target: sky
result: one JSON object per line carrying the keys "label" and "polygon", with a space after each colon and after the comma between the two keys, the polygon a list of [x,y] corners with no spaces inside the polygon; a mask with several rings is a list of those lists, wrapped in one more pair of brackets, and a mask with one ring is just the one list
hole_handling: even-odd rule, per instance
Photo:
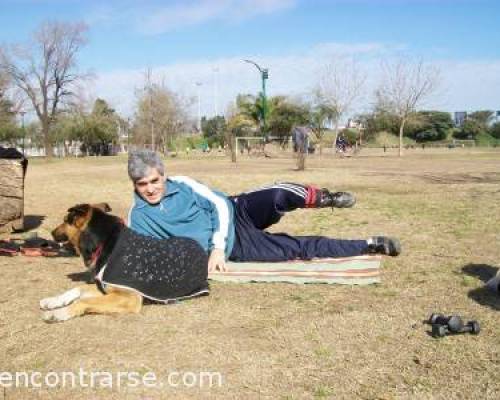
{"label": "sky", "polygon": [[84,21],[88,26],[88,43],[78,55],[79,70],[92,72],[93,79],[84,85],[91,98],[102,97],[124,115],[132,117],[137,96],[144,87],[146,69],[151,68],[153,81],[165,85],[191,104],[190,113],[197,114],[199,100],[202,115],[212,116],[226,111],[238,93],[257,94],[262,86],[257,68],[242,61],[249,58],[268,70],[267,95],[286,95],[304,99],[311,94],[328,65],[353,60],[366,77],[364,92],[350,113],[368,111],[373,104],[373,92],[381,78],[380,63],[401,58],[424,62],[440,69],[441,81],[438,92],[422,107],[449,111],[500,110],[500,0],[165,0],[99,0],[0,0],[0,46],[28,42],[41,23],[52,20],[77,22]]}

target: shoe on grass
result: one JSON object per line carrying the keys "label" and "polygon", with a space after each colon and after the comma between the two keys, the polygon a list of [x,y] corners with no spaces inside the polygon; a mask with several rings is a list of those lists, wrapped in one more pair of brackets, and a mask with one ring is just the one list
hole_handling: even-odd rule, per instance
{"label": "shoe on grass", "polygon": [[317,191],[316,207],[321,208],[327,207],[338,208],[348,208],[353,207],[356,202],[354,195],[348,192],[330,192],[328,189],[324,188]]}
{"label": "shoe on grass", "polygon": [[374,236],[367,239],[368,247],[368,254],[378,254],[392,256],[398,256],[401,252],[401,245],[398,239],[384,236]]}

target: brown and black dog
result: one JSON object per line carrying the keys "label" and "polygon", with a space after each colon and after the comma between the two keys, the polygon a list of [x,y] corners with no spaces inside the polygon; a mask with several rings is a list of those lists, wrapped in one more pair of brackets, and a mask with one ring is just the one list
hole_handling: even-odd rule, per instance
{"label": "brown and black dog", "polygon": [[40,301],[40,307],[43,311],[43,319],[48,322],[59,322],[90,313],[98,314],[137,313],[142,309],[143,297],[156,302],[167,303],[208,293],[207,254],[196,241],[186,238],[156,239],[140,235],[127,228],[121,219],[108,213],[112,209],[105,203],[91,205],[87,204],[79,204],[69,209],[63,223],[53,230],[52,235],[57,242],[69,242],[82,258],[86,267],[94,271],[96,284],[83,285],[72,289],[58,296],[47,298]]}

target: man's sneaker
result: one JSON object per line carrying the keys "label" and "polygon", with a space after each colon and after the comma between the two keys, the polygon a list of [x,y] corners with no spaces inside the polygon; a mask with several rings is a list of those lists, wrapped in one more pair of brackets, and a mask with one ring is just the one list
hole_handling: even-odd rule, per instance
{"label": "man's sneaker", "polygon": [[324,188],[317,191],[317,195],[316,202],[316,207],[321,208],[325,207],[340,208],[350,208],[357,202],[353,194],[346,192],[337,192],[331,193],[328,189]]}
{"label": "man's sneaker", "polygon": [[382,236],[375,236],[367,239],[368,245],[368,253],[373,254],[379,254],[391,256],[398,256],[401,252],[401,247],[400,243],[398,239]]}

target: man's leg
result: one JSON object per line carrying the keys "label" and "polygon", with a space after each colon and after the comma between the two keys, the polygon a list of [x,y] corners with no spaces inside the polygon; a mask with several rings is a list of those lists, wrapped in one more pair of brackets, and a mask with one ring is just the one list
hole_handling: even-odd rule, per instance
{"label": "man's leg", "polygon": [[273,234],[255,229],[237,229],[236,234],[236,239],[230,259],[234,261],[257,261],[276,262],[300,259],[307,260],[315,258],[336,258],[356,256],[370,253],[370,248],[367,240],[347,240],[335,239],[318,236],[301,236],[295,237],[284,234]]}
{"label": "man's leg", "polygon": [[247,218],[251,220],[254,226],[259,229],[264,229],[278,222],[285,213],[300,208],[312,208],[335,207],[339,208],[352,207],[355,202],[354,196],[346,192],[337,192],[333,193],[325,189],[319,189],[313,186],[304,185],[292,183],[276,183],[276,184],[260,188],[259,189],[241,194],[233,198],[238,205],[244,212]]}
{"label": "man's leg", "polygon": [[257,230],[251,231],[237,231],[237,238],[230,257],[232,261],[248,262],[252,261],[275,262],[302,259],[307,260],[315,258],[337,258],[376,254],[391,256],[398,256],[401,252],[401,246],[397,239],[386,237],[373,237],[366,240],[354,240],[336,239],[319,236],[299,236],[295,237],[284,234],[273,234]]}

